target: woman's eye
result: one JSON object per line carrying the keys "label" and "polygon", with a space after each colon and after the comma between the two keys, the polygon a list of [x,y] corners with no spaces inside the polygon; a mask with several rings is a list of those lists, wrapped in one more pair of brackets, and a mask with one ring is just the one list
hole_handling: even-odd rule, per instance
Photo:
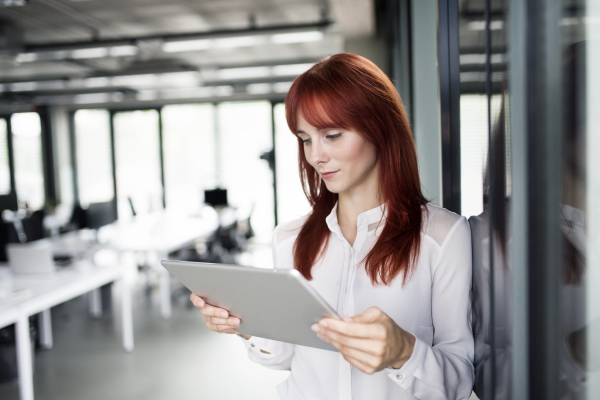
{"label": "woman's eye", "polygon": [[326,135],[326,138],[329,139],[336,139],[340,137],[341,135],[341,133],[338,133],[334,134]]}
{"label": "woman's eye", "polygon": [[309,144],[311,141],[311,139],[302,139],[302,142],[305,144]]}

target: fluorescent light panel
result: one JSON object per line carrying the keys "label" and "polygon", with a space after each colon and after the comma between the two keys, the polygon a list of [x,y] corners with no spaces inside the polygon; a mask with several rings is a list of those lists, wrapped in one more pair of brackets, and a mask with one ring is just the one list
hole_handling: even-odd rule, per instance
{"label": "fluorescent light panel", "polygon": [[320,31],[307,31],[305,32],[299,32],[289,33],[275,34],[271,36],[271,42],[277,44],[300,43],[321,41],[325,35]]}

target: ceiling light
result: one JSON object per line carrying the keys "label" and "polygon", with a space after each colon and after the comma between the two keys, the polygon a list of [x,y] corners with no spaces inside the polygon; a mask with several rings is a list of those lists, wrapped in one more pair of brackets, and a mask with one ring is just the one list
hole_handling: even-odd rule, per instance
{"label": "ceiling light", "polygon": [[264,67],[252,67],[234,68],[230,68],[222,69],[218,70],[217,75],[218,79],[226,80],[227,79],[244,79],[251,78],[266,77],[271,74],[271,67],[262,66]]}
{"label": "ceiling light", "polygon": [[121,46],[117,46],[110,48],[109,52],[110,56],[115,57],[128,56],[132,56],[137,54],[138,50],[137,46],[129,45],[125,45]]}
{"label": "ceiling light", "polygon": [[198,88],[183,89],[179,89],[165,90],[161,91],[161,97],[167,99],[195,98],[204,97],[209,97],[213,96],[214,91],[214,87],[196,87]]}
{"label": "ceiling light", "polygon": [[321,41],[325,35],[320,31],[308,31],[306,32],[301,32],[287,33],[275,34],[271,36],[271,43],[282,44],[295,43],[312,42]]}
{"label": "ceiling light", "polygon": [[231,96],[234,92],[234,88],[231,86],[218,86],[214,88],[214,92],[216,96],[224,97],[225,96]]}
{"label": "ceiling light", "polygon": [[311,68],[315,64],[309,63],[304,64],[298,64],[280,65],[273,67],[273,75],[278,76],[296,76],[301,74]]}
{"label": "ceiling light", "polygon": [[198,86],[200,82],[197,72],[193,71],[184,71],[186,72],[181,72],[163,73],[158,75],[158,79],[157,84],[161,86],[179,87],[183,87]]}
{"label": "ceiling light", "polygon": [[229,48],[246,47],[258,45],[265,43],[265,38],[262,36],[240,36],[238,37],[234,37],[215,39],[214,42],[214,47],[219,48]]}
{"label": "ceiling light", "polygon": [[82,94],[74,96],[73,103],[80,104],[104,103],[111,101],[113,93],[95,93],[91,94]]}
{"label": "ceiling light", "polygon": [[103,87],[108,86],[112,83],[111,82],[110,78],[106,77],[91,77],[93,78],[89,78],[85,79],[85,81],[84,85],[87,87]]}
{"label": "ceiling light", "polygon": [[111,79],[110,84],[113,86],[121,86],[134,87],[143,86],[141,87],[151,86],[157,83],[158,79],[157,75],[153,74],[140,74],[138,75],[132,75],[116,76]]}
{"label": "ceiling light", "polygon": [[38,83],[36,82],[18,82],[10,84],[10,90],[14,92],[27,91],[33,91],[37,89],[38,87]]}
{"label": "ceiling light", "polygon": [[182,52],[193,51],[206,50],[212,47],[212,40],[208,39],[200,39],[196,40],[175,41],[163,43],[162,50],[169,53],[174,52]]}
{"label": "ceiling light", "polygon": [[108,50],[103,47],[98,48],[94,48],[76,49],[71,52],[71,58],[76,59],[85,59],[102,58],[108,56]]}
{"label": "ceiling light", "polygon": [[287,93],[289,90],[293,82],[279,82],[274,84],[273,85],[273,91],[277,93]]}
{"label": "ceiling light", "polygon": [[36,53],[20,53],[22,54],[18,54],[16,58],[16,62],[20,63],[27,62],[31,62],[37,60],[38,58]]}
{"label": "ceiling light", "polygon": [[28,0],[0,0],[0,7],[22,6],[24,6],[27,4]]}
{"label": "ceiling light", "polygon": [[271,84],[265,83],[261,83],[257,84],[250,84],[246,86],[246,89],[247,93],[252,94],[263,94],[270,93],[272,89],[272,88]]}
{"label": "ceiling light", "polygon": [[141,90],[143,91],[139,91],[136,95],[136,99],[140,101],[150,101],[158,99],[158,95],[157,91],[153,90]]}

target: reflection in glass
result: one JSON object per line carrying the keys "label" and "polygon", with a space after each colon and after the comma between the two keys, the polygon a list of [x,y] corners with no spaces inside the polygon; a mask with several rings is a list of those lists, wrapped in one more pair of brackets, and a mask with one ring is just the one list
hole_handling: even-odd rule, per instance
{"label": "reflection in glass", "polygon": [[31,209],[35,210],[43,208],[45,198],[43,169],[42,164],[41,131],[41,127],[39,115],[33,111],[26,113],[19,113],[11,115],[11,123],[13,143],[15,176],[17,197],[20,202],[26,202]]}
{"label": "reflection in glass", "polygon": [[7,124],[5,119],[0,119],[0,195],[4,195],[10,193],[11,188],[10,177],[10,170],[8,154],[7,131]]}
{"label": "reflection in glass", "polygon": [[296,136],[290,132],[286,121],[284,104],[276,104],[275,111],[277,180],[278,192],[277,190],[278,219],[279,223],[284,223],[308,214],[311,210],[310,206],[303,192],[300,182],[298,164],[298,142]]}
{"label": "reflection in glass", "polygon": [[267,102],[237,102],[218,104],[219,138],[220,155],[219,168],[220,179],[217,183],[228,190],[228,201],[233,206],[238,207],[240,214],[252,213],[251,223],[256,235],[255,240],[260,243],[270,243],[274,224],[274,209],[273,176],[268,163],[260,158],[263,153],[273,149],[271,120],[271,104]]}
{"label": "reflection in glass", "polygon": [[93,203],[106,202],[114,199],[110,135],[110,113],[106,110],[79,110],[74,114],[75,124],[75,146],[79,200],[81,204],[86,205]]}
{"label": "reflection in glass", "polygon": [[176,209],[190,214],[198,211],[204,200],[202,192],[206,189],[213,189],[216,185],[216,174],[214,105],[209,104],[202,105],[175,105],[165,106],[162,110],[164,163],[166,207]]}
{"label": "reflection in glass", "polygon": [[116,165],[118,213],[120,220],[129,218],[132,214],[129,200],[130,198],[136,213],[142,214],[157,210],[162,208],[162,194],[158,126],[158,112],[154,110],[146,110],[142,111],[120,112],[114,115]]}

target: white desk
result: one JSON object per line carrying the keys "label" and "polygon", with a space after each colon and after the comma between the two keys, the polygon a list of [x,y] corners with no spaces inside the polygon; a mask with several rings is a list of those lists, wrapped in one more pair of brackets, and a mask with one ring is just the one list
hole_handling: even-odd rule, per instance
{"label": "white desk", "polygon": [[[205,238],[215,232],[218,227],[218,216],[212,209],[204,211],[202,216],[190,217],[180,213],[165,211],[136,216],[133,220],[126,222],[119,222],[106,227],[100,232],[99,241],[102,242],[106,240],[106,246],[120,252],[152,252],[156,254],[159,261],[167,258],[169,253],[193,244],[196,240]],[[160,271],[161,311],[163,318],[168,319],[171,315],[171,306],[170,273],[159,264],[152,266]]]}
{"label": "white desk", "polygon": [[[65,268],[51,275],[12,276],[11,278],[3,278],[2,285],[4,296],[0,298],[0,328],[15,323],[20,396],[21,400],[33,400],[33,376],[31,347],[28,318],[32,315],[42,312],[42,325],[49,327],[49,308],[99,288],[107,283],[119,281],[121,285],[122,295],[122,322],[123,346],[126,351],[132,351],[134,347],[131,298],[131,294],[128,283],[123,277],[121,267],[94,267],[85,262],[77,262],[71,267]],[[51,334],[46,329],[41,330],[46,337],[40,339],[51,342]],[[20,296],[6,295],[12,293],[21,293]]]}

